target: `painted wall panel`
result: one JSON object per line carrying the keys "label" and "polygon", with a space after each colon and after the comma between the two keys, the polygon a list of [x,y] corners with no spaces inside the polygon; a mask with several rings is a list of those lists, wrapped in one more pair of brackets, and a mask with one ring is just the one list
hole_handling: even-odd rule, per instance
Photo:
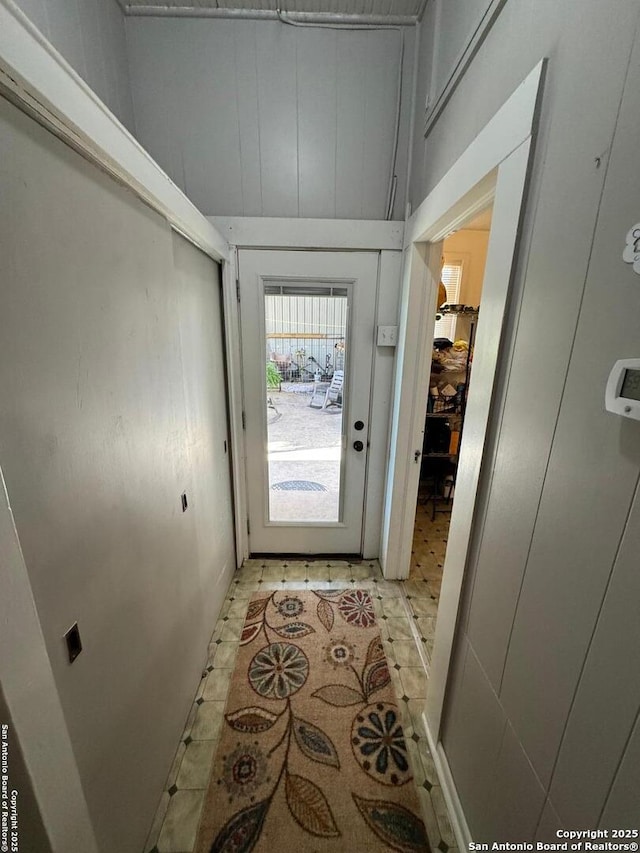
{"label": "painted wall panel", "polygon": [[[364,154],[365,92],[367,81],[366,46],[366,34],[338,34],[338,78],[340,82],[336,96],[336,173],[335,177],[336,211],[336,218],[363,217],[362,198],[362,189],[364,182]],[[354,39],[352,35],[360,35]]]}
{"label": "painted wall panel", "polygon": [[[256,21],[253,25],[236,29],[234,34],[235,54],[234,58],[235,82],[237,91],[238,137],[238,147],[240,155],[240,173],[242,200],[241,208],[245,216],[261,216],[263,211],[262,190],[260,178],[261,168],[257,58],[256,35]],[[246,61],[246,57],[254,56],[254,63]]]}
{"label": "painted wall panel", "polygon": [[328,182],[325,176],[336,175],[336,138],[337,130],[336,111],[338,34],[332,30],[321,33],[322,39],[311,29],[303,29],[297,36],[297,49],[304,60],[298,64],[297,87],[299,138],[299,188],[300,202],[299,215],[303,217],[312,216],[336,218],[336,194],[335,181]]}
{"label": "painted wall panel", "polygon": [[[297,49],[297,30],[283,25],[261,27],[256,34],[256,62],[258,70],[258,87],[261,179],[263,206],[263,216],[299,216],[300,208],[297,81],[298,72]],[[213,198],[207,201],[216,210],[207,208],[204,213],[222,213],[224,208]],[[209,162],[212,169],[224,168],[223,162],[217,156]]]}
{"label": "painted wall panel", "polygon": [[126,127],[133,132],[134,125],[123,13],[116,0],[16,0],[17,4],[35,25]]}
{"label": "painted wall panel", "polygon": [[[137,129],[140,141],[207,215],[239,215],[383,219],[385,215],[395,124],[400,37],[398,30],[336,32],[330,29],[296,27],[273,21],[131,18],[126,21]],[[399,177],[394,216],[403,216],[413,67],[414,32],[409,28],[405,35],[401,128],[396,171]],[[234,44],[233,58],[227,55]]]}
{"label": "painted wall panel", "polygon": [[540,819],[545,801],[545,789],[537,777],[520,743],[519,738],[510,723],[506,724],[499,754],[488,783],[486,810],[485,818],[487,829],[481,839],[489,843],[498,839],[506,841],[519,842],[523,839],[533,838]]}
{"label": "painted wall panel", "polygon": [[466,641],[459,647],[458,656],[460,675],[454,674],[454,685],[449,697],[449,709],[442,738],[457,790],[464,805],[467,819],[476,838],[483,840],[490,838],[495,830],[494,824],[489,821],[487,807],[490,781],[499,756],[506,723],[500,704],[470,645]]}
{"label": "painted wall panel", "polygon": [[[637,617],[640,598],[640,576],[637,559],[640,548],[640,505],[636,494],[593,638],[569,716],[551,786],[551,797],[567,825],[597,827],[600,810],[610,788],[640,708],[640,675],[637,664],[640,653],[640,624]],[[629,444],[634,438],[631,424],[622,423],[619,438]],[[580,785],[574,784],[577,778],[582,780]]]}
{"label": "painted wall panel", "polygon": [[[638,107],[631,99],[640,87],[636,59],[629,63],[638,21],[638,3],[619,2],[614,16],[595,2],[567,2],[550,10],[519,0],[509,0],[443,113],[425,140],[418,120],[424,105],[418,102],[410,196],[414,207],[428,194],[526,74],[545,55],[549,62],[504,348],[510,359],[500,366],[499,410],[494,411],[495,459],[476,562],[468,568],[466,599],[470,606],[458,630],[465,635],[498,696],[496,720],[506,716],[526,761],[521,768],[522,784],[533,772],[547,791],[566,727],[565,745],[559,755],[558,780],[539,827],[557,820],[570,825],[596,822],[637,711],[635,692],[615,710],[600,737],[594,733],[602,720],[602,704],[587,701],[597,681],[615,684],[629,679],[622,649],[636,660],[637,637],[613,602],[614,580],[622,570],[621,551],[607,599],[603,601],[640,470],[640,447],[633,424],[622,427],[603,411],[604,384],[613,360],[640,349],[637,328],[637,282],[620,261],[626,231],[637,219],[638,184],[633,167]],[[483,791],[471,788],[451,757],[455,748],[449,718],[472,714],[472,700],[452,688],[446,710],[444,744],[474,837],[486,828]],[[594,731],[593,768],[602,761],[602,779],[591,782],[587,769],[592,744],[589,733]],[[636,596],[632,582],[619,575],[619,601]],[[462,659],[456,654],[451,684],[456,685]],[[615,613],[623,634],[618,644],[613,634]],[[635,814],[621,794],[627,824]],[[471,763],[483,749],[469,742]],[[628,545],[637,565],[640,542]],[[422,28],[420,45],[428,45],[431,34]]]}
{"label": "painted wall panel", "polygon": [[[217,266],[179,238],[173,238],[168,224],[128,192],[5,101],[0,101],[2,160],[0,250],[4,267],[0,311],[0,457],[53,673],[100,849],[138,852],[142,846],[200,675],[212,626],[234,566],[224,394]],[[84,642],[83,654],[69,667],[61,636],[76,619]],[[188,512],[181,512],[180,495],[185,490],[194,497]]]}

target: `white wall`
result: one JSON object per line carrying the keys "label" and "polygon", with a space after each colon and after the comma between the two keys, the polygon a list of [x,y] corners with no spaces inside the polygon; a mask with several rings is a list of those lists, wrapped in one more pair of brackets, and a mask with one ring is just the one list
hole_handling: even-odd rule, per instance
{"label": "white wall", "polygon": [[[126,25],[137,132],[139,140],[205,215],[384,219],[391,163],[397,98],[397,74],[400,51],[399,30],[360,32],[297,27],[270,21],[130,17]],[[398,186],[393,218],[403,218],[414,44],[414,28],[404,28],[405,43],[402,122],[397,164]]]}
{"label": "white wall", "polygon": [[[0,461],[55,682],[98,844],[103,853],[140,853],[206,657],[208,640],[234,566],[232,514],[230,487],[218,269],[214,263],[175,234],[158,215],[7,102],[0,100],[0,197],[0,255],[3,259],[3,286],[0,301]],[[62,635],[77,619],[85,649],[71,666],[67,661]],[[179,497],[186,490],[190,508],[183,515]],[[0,643],[5,644],[7,624],[2,622]]]}
{"label": "white wall", "polygon": [[14,0],[18,5],[51,43],[64,57],[128,129],[133,131],[134,127],[123,12],[116,0]]}
{"label": "white wall", "polygon": [[[640,427],[603,411],[605,380],[614,359],[640,353],[640,281],[621,260],[625,233],[638,220],[637,117],[640,110],[640,47],[638,41],[629,66],[639,12],[636,0],[623,0],[604,6],[594,0],[570,0],[554,5],[509,0],[428,139],[422,137],[420,98],[417,105],[411,200],[416,207],[541,57],[549,57],[539,128],[490,435],[496,455],[493,470],[484,474],[444,725],[443,742],[470,827],[475,840],[530,840],[551,835],[558,828],[637,825],[640,677],[637,665],[640,648],[637,620],[639,542],[637,488],[640,465]],[[433,15],[425,16],[420,76],[428,66]]]}

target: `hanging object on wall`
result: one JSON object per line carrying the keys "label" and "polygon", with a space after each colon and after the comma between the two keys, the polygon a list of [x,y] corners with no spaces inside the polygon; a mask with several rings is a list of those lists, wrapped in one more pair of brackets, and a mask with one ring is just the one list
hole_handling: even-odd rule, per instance
{"label": "hanging object on wall", "polygon": [[640,223],[636,223],[628,232],[626,238],[626,246],[623,253],[623,260],[627,263],[632,264],[634,272],[640,275]]}

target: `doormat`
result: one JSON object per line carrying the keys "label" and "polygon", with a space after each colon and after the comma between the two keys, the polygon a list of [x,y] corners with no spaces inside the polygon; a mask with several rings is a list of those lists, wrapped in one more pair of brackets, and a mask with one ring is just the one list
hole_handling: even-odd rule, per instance
{"label": "doormat", "polygon": [[396,702],[370,595],[363,589],[257,593],[250,601],[225,710],[225,721],[212,768],[194,853],[298,853],[303,850],[312,853],[381,853],[393,850],[403,853],[430,853]]}
{"label": "doormat", "polygon": [[327,488],[323,485],[316,482],[301,480],[295,480],[291,481],[285,481],[271,485],[272,490],[281,491],[319,491],[326,492]]}

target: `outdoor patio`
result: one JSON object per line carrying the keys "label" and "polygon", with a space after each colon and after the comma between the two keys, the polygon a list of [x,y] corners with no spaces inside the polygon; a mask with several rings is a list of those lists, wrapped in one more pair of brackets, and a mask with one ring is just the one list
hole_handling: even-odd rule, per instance
{"label": "outdoor patio", "polygon": [[332,405],[324,409],[309,406],[312,396],[313,384],[282,383],[282,390],[268,390],[267,395],[272,405],[267,409],[268,431],[268,443],[270,520],[275,521],[337,521],[339,517],[339,495],[341,452],[342,406]]}

